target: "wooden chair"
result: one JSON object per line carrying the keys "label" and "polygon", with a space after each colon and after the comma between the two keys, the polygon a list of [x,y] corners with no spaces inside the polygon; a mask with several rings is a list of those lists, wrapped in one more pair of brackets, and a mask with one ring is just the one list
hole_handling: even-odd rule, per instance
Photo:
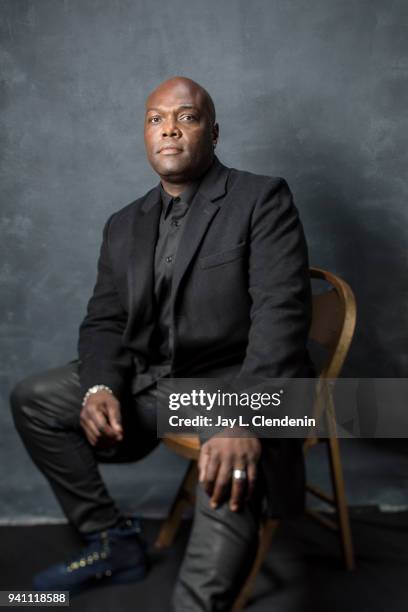
{"label": "wooden chair", "polygon": [[[315,414],[321,418],[327,418],[329,438],[307,437],[303,447],[305,453],[312,447],[320,443],[325,444],[328,455],[332,487],[331,495],[312,484],[307,483],[307,491],[335,508],[337,520],[324,516],[315,510],[307,509],[308,514],[324,526],[338,533],[343,557],[346,568],[350,570],[354,568],[354,556],[339,445],[336,435],[333,399],[325,380],[338,378],[349,349],[354,332],[356,319],[356,307],[354,295],[348,284],[334,274],[318,268],[310,268],[311,279],[320,279],[332,287],[321,293],[313,295],[313,315],[309,338],[326,350],[326,358],[316,383]],[[194,503],[194,495],[197,478],[197,462],[200,450],[199,436],[189,436],[169,435],[164,438],[166,447],[190,460],[185,476],[180,486],[167,518],[163,523],[154,546],[161,548],[170,546],[178,529],[186,506]],[[279,524],[279,520],[267,519],[262,522],[260,529],[258,552],[250,573],[233,607],[233,612],[243,609],[251,593],[256,577],[269,550],[272,538]]]}

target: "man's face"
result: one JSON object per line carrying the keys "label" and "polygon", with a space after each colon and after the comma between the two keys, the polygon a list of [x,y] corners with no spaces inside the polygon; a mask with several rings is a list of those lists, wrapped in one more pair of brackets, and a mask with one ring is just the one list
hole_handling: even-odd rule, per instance
{"label": "man's face", "polygon": [[188,82],[180,81],[172,81],[162,85],[151,94],[147,101],[144,131],[145,145],[148,159],[151,165],[161,178],[169,182],[180,183],[195,179],[207,169],[212,161],[214,146],[217,141],[217,125],[212,125],[207,101],[201,90]]}

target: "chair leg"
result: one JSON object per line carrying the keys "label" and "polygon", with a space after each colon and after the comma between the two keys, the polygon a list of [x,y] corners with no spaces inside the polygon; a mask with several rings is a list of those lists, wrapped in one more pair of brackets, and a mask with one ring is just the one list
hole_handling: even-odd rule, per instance
{"label": "chair leg", "polygon": [[155,548],[165,548],[171,546],[179,527],[182,519],[184,508],[194,502],[194,492],[197,479],[197,461],[191,460],[187,468],[186,473],[176,495],[168,515],[161,527],[155,542]]}
{"label": "chair leg", "polygon": [[343,556],[346,568],[351,571],[355,568],[355,564],[353,547],[348,508],[346,500],[344,478],[340,454],[339,440],[333,434],[328,440],[328,450],[332,483],[339,525],[339,532]]}
{"label": "chair leg", "polygon": [[243,610],[251,594],[256,578],[263,563],[268,553],[273,536],[279,524],[279,520],[267,519],[260,528],[259,543],[257,554],[250,572],[232,608],[232,612],[238,612]]}

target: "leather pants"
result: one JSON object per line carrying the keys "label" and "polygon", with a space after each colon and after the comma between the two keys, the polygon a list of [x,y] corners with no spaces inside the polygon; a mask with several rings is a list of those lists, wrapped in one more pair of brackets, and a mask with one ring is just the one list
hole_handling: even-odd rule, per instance
{"label": "leather pants", "polygon": [[[88,443],[79,421],[82,400],[77,362],[73,361],[62,367],[49,370],[41,374],[28,377],[16,385],[11,394],[11,404],[15,425],[33,461],[48,480],[68,520],[84,535],[114,526],[122,514],[109,494],[98,469],[98,462],[122,462],[137,461],[152,451],[159,443],[156,432],[156,397],[153,388],[122,401],[123,440],[112,448],[103,450],[94,448]],[[198,484],[192,530],[173,595],[173,611],[178,612],[216,612],[229,610],[243,583],[256,553],[258,529],[262,497],[262,485],[259,481],[255,497],[239,512],[231,512],[226,502],[216,509],[210,508],[209,497]]]}

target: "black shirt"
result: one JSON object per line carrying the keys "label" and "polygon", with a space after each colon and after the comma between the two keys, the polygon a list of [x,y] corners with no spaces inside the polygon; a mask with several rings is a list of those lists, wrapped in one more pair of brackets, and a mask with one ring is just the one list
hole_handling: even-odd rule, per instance
{"label": "black shirt", "polygon": [[173,197],[165,191],[161,184],[162,209],[154,260],[154,290],[156,305],[156,344],[158,348],[158,357],[161,364],[171,362],[173,350],[173,340],[171,322],[171,288],[175,261],[180,240],[186,221],[189,209],[192,204],[201,180],[190,184],[178,197]]}

